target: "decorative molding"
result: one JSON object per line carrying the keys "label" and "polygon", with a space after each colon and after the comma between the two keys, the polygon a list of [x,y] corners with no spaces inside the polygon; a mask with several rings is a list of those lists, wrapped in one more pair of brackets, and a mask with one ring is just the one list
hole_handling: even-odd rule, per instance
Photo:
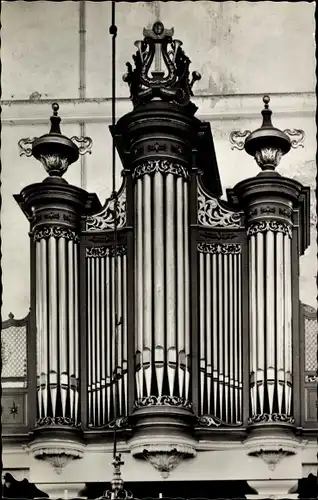
{"label": "decorative molding", "polygon": [[188,181],[190,177],[185,167],[180,164],[170,160],[164,159],[150,159],[136,166],[133,173],[133,178],[136,179],[148,174],[152,174],[156,172],[159,172],[163,174],[171,174],[185,178]]}
{"label": "decorative molding", "polygon": [[121,429],[124,428],[128,426],[128,416],[125,416],[112,421],[108,423],[106,427],[112,429],[114,429],[116,425],[116,430],[117,429]]}
{"label": "decorative molding", "polygon": [[115,216],[116,218],[116,224],[117,230],[125,226],[127,220],[126,197],[126,188],[124,185],[119,192],[118,198],[109,198],[106,203],[102,210],[97,214],[95,214],[86,218],[86,231],[94,232],[95,231],[101,231],[109,229],[114,229],[115,225]]}
{"label": "decorative molding", "polygon": [[245,145],[245,141],[250,134],[252,134],[250,130],[241,131],[235,130],[230,133],[229,139],[232,146],[231,147],[232,151],[234,149],[243,150]]}
{"label": "decorative molding", "polygon": [[47,239],[51,237],[58,238],[63,238],[77,242],[79,241],[79,236],[73,231],[68,228],[63,227],[59,226],[43,226],[40,228],[36,228],[33,232],[33,238],[35,242],[42,239]]}
{"label": "decorative molding", "polygon": [[198,205],[197,212],[197,216],[198,224],[205,226],[212,227],[216,227],[223,228],[221,227],[232,228],[239,228],[240,226],[241,217],[240,213],[228,210],[223,208],[218,200],[214,198],[205,192],[200,182],[198,181],[197,197]]}
{"label": "decorative molding", "polygon": [[292,424],[296,423],[294,417],[285,414],[275,413],[272,414],[265,413],[261,414],[255,415],[249,418],[248,423],[250,425],[258,423],[284,423]]}
{"label": "decorative molding", "polygon": [[308,383],[318,383],[318,375],[305,375],[305,382]]}
{"label": "decorative molding", "polygon": [[290,139],[292,148],[304,147],[305,132],[303,130],[299,129],[286,129],[283,131]]}
{"label": "decorative molding", "polygon": [[[207,121],[223,120],[234,121],[259,118],[259,102],[264,94],[237,94],[233,95],[217,94],[208,94],[200,95],[200,91],[191,99],[199,109],[197,116],[200,120]],[[63,123],[106,123],[111,124],[111,98],[103,98],[93,97],[85,99],[59,99],[59,103],[63,106]],[[53,102],[49,99],[41,99],[40,101],[20,100],[1,100],[2,112],[1,121],[3,125],[30,124],[47,124],[47,106]],[[314,117],[316,108],[316,97],[315,92],[286,93],[271,94],[275,99],[275,116],[287,117],[306,116]],[[129,98],[119,98],[116,104],[118,116],[122,116],[131,111],[131,102]]]}
{"label": "decorative molding", "polygon": [[71,140],[78,148],[79,154],[81,155],[85,155],[86,153],[90,154],[92,153],[91,149],[93,143],[91,138],[82,136],[78,137],[79,136],[74,136],[70,138],[72,139]]}
{"label": "decorative molding", "polygon": [[269,469],[272,471],[274,471],[279,462],[285,457],[291,454],[293,454],[292,453],[282,449],[279,449],[276,451],[273,450],[269,451],[261,449],[260,450],[259,452],[255,452],[254,455],[259,457],[263,459],[263,461],[267,464]]}
{"label": "decorative molding", "polygon": [[254,155],[255,160],[259,166],[263,170],[272,170],[277,167],[284,153],[281,149],[273,147],[268,147],[266,148],[262,148],[255,152],[255,157]]}
{"label": "decorative molding", "polygon": [[182,459],[188,456],[183,453],[179,452],[176,449],[169,452],[161,452],[155,453],[147,451],[149,450],[144,450],[143,456],[153,467],[159,471],[162,478],[167,479],[172,471],[178,466]]}
{"label": "decorative molding", "polygon": [[289,238],[292,238],[292,230],[290,225],[276,220],[268,220],[264,221],[260,221],[256,222],[250,224],[247,230],[247,236],[253,235],[259,232],[264,232],[269,231],[276,232],[280,232],[289,236]]}
{"label": "decorative molding", "polygon": [[54,467],[56,473],[60,474],[63,468],[67,466],[72,460],[83,458],[84,454],[85,445],[81,443],[64,439],[56,438],[50,440],[44,439],[46,440],[39,439],[29,444],[26,449],[32,453],[35,458],[47,461]]}
{"label": "decorative molding", "polygon": [[32,147],[28,147],[31,145],[32,145],[37,138],[38,137],[35,137],[31,138],[23,138],[18,141],[19,153],[20,156],[26,156],[28,157],[32,156]]}
{"label": "decorative molding", "polygon": [[164,396],[151,396],[145,397],[135,401],[134,407],[135,409],[150,406],[173,406],[182,407],[189,410],[192,410],[192,403],[188,400],[175,396],[168,396],[162,395]]}
{"label": "decorative molding", "polygon": [[241,253],[242,249],[240,244],[215,243],[199,242],[197,245],[197,250],[202,253],[221,254],[237,254]]}
{"label": "decorative molding", "polygon": [[[114,257],[115,255],[115,248],[114,246],[108,247],[110,246],[99,246],[95,247],[86,247],[85,252],[86,257],[89,258],[99,258],[108,256],[109,257]],[[118,245],[117,248],[117,255],[121,256],[123,255],[127,255],[127,247],[124,245]]]}
{"label": "decorative molding", "polygon": [[81,423],[76,423],[74,419],[69,417],[54,417],[46,416],[48,417],[43,417],[36,420],[35,425],[36,428],[40,427],[53,426],[62,426],[73,427],[79,429],[81,429],[82,425]]}
{"label": "decorative molding", "polygon": [[235,424],[229,424],[223,421],[219,418],[213,415],[202,415],[198,417],[197,418],[197,426],[202,427],[238,427],[242,425],[242,421]]}

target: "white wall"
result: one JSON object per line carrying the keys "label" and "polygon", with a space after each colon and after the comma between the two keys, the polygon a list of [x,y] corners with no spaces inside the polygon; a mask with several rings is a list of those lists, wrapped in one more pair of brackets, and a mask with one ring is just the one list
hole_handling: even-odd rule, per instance
{"label": "white wall", "polygon": [[[170,2],[120,3],[116,5],[117,43],[117,67],[118,117],[130,110],[129,92],[121,77],[126,70],[125,64],[135,50],[134,41],[141,38],[143,26],[150,27],[159,15],[167,28],[175,27],[175,37],[184,41],[184,49],[192,61],[191,70],[201,71],[202,78],[195,88],[198,116],[211,122],[221,178],[224,189],[247,177],[257,173],[258,167],[246,153],[231,150],[228,136],[233,129],[256,129],[261,123],[262,94],[271,93],[274,125],[283,128],[302,128],[306,134],[305,148],[291,151],[281,162],[280,173],[296,178],[314,189],[315,179],[316,130],[315,125],[315,77],[314,4],[305,2]],[[4,2],[2,6],[2,155],[2,225],[3,319],[11,311],[18,317],[26,316],[29,306],[29,257],[28,224],[12,196],[29,184],[43,180],[45,172],[36,160],[19,156],[17,143],[20,138],[38,136],[48,131],[51,101],[59,100],[62,119],[62,132],[70,136],[79,134],[81,122],[85,122],[86,135],[93,137],[93,154],[71,167],[66,177],[68,181],[97,192],[103,202],[111,190],[110,136],[108,130],[110,116],[111,72],[110,2],[85,2],[85,53],[80,51],[79,21],[80,2],[24,1]],[[315,306],[316,288],[316,238],[313,230],[312,244],[301,261],[300,295],[303,301]],[[79,99],[80,75],[85,89],[85,99]]]}

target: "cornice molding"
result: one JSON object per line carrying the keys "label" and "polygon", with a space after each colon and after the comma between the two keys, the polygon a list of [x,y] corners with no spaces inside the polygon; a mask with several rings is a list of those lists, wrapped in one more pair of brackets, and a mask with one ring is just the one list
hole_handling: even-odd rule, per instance
{"label": "cornice molding", "polygon": [[[204,121],[233,120],[238,121],[259,118],[259,102],[262,94],[238,94],[234,95],[198,95],[192,99],[198,109],[196,117]],[[59,103],[63,108],[63,123],[100,123],[111,124],[111,98],[90,98],[88,99],[59,99]],[[3,125],[48,124],[47,108],[53,101],[48,99],[38,101],[18,100],[6,100],[0,101],[2,108],[2,115],[1,120]],[[302,116],[308,116],[314,118],[316,107],[316,98],[314,92],[305,92],[303,93],[283,93],[271,94],[273,101],[275,100],[275,116],[279,117]],[[127,98],[118,98],[116,105],[118,118],[133,110],[130,100]]]}

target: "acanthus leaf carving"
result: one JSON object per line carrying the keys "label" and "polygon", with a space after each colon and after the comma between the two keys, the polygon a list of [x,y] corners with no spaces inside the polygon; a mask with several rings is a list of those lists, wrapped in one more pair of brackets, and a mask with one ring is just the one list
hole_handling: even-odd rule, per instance
{"label": "acanthus leaf carving", "polygon": [[199,181],[198,183],[197,198],[198,201],[197,218],[199,224],[205,226],[223,228],[221,227],[232,228],[240,228],[241,214],[238,212],[236,212],[223,208],[218,200],[207,194],[204,190]]}
{"label": "acanthus leaf carving", "polygon": [[[87,258],[99,258],[107,256],[112,257],[114,257],[115,253],[115,249],[114,246],[99,246],[97,247],[87,247],[85,253]],[[127,247],[124,245],[118,245],[117,248],[117,255],[121,256],[122,255],[126,255],[127,253]]]}
{"label": "acanthus leaf carving", "polygon": [[189,174],[184,166],[174,161],[169,160],[165,159],[160,159],[156,160],[154,159],[151,159],[139,164],[135,169],[133,173],[133,178],[137,179],[147,174],[152,174],[156,172],[159,172],[163,174],[171,174],[185,178],[187,180],[189,180]]}
{"label": "acanthus leaf carving", "polygon": [[147,450],[144,450],[143,456],[153,467],[159,471],[161,475],[164,479],[168,478],[170,474],[179,464],[181,460],[185,457],[183,453],[178,452],[177,450],[173,450],[170,452],[162,452],[152,453]]}
{"label": "acanthus leaf carving", "polygon": [[135,409],[154,405],[159,406],[173,406],[182,407],[187,409],[192,410],[192,403],[188,400],[175,396],[171,396],[164,395],[160,396],[150,396],[146,397],[136,400],[134,405]]}
{"label": "acanthus leaf carving", "polygon": [[203,242],[199,242],[197,245],[197,250],[202,253],[223,254],[236,254],[241,253],[241,246],[240,244],[212,243]]}
{"label": "acanthus leaf carving", "polygon": [[260,221],[250,224],[247,230],[247,237],[258,233],[259,232],[264,232],[269,231],[276,232],[280,232],[289,236],[289,238],[292,238],[292,229],[290,225],[276,220],[268,220],[264,221]]}
{"label": "acanthus leaf carving", "polygon": [[63,238],[77,242],[79,241],[79,237],[76,232],[64,227],[58,226],[41,226],[40,228],[36,228],[33,232],[33,238],[35,242],[42,239],[47,239],[50,237]]}
{"label": "acanthus leaf carving", "polygon": [[258,414],[253,416],[249,418],[248,423],[249,425],[259,423],[284,423],[293,424],[295,423],[295,419],[291,416],[286,414],[276,413],[269,414],[267,413],[261,413],[263,414]]}

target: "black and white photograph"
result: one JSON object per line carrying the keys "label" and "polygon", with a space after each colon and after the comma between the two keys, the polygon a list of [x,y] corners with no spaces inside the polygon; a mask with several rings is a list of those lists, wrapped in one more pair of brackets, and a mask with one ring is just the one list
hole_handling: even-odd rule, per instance
{"label": "black and white photograph", "polygon": [[26,500],[263,500],[312,499],[318,497],[317,469],[318,433],[317,406],[317,243],[316,4],[312,1],[245,1],[1,0],[1,358],[2,498]]}

